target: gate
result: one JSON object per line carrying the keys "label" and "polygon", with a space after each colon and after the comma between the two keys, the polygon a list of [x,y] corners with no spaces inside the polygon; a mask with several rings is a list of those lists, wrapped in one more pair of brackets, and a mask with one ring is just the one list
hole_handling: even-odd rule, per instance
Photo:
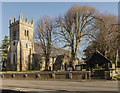
{"label": "gate", "polygon": [[105,79],[105,70],[93,70],[91,73],[91,78],[94,79]]}

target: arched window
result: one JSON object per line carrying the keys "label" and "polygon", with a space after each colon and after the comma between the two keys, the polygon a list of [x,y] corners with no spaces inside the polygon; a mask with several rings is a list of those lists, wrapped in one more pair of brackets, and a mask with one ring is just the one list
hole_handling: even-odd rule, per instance
{"label": "arched window", "polygon": [[29,31],[27,29],[27,36],[29,36]]}
{"label": "arched window", "polygon": [[15,45],[15,42],[12,44]]}
{"label": "arched window", "polygon": [[15,53],[13,56],[13,64],[15,64]]}

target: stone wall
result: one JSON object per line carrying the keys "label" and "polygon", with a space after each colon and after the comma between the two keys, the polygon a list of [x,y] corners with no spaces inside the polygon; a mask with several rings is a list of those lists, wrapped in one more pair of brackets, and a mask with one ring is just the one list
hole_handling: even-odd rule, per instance
{"label": "stone wall", "polygon": [[68,71],[64,72],[46,72],[32,73],[12,73],[8,74],[4,73],[1,75],[3,79],[4,78],[8,78],[23,79],[91,79],[90,72],[84,71],[85,72],[81,71],[77,71],[71,72]]}

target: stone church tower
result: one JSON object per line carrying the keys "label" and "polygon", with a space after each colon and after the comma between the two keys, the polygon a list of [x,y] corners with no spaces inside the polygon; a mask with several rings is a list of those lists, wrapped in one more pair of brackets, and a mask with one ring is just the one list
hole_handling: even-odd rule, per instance
{"label": "stone church tower", "polygon": [[34,52],[34,48],[33,35],[33,18],[31,23],[29,23],[27,18],[26,16],[26,21],[21,20],[21,14],[19,14],[19,18],[17,21],[15,17],[14,18],[14,22],[11,22],[11,17],[9,23],[10,43],[8,50],[8,61],[6,65],[7,65],[7,70],[22,71],[28,70],[32,69],[32,55]]}

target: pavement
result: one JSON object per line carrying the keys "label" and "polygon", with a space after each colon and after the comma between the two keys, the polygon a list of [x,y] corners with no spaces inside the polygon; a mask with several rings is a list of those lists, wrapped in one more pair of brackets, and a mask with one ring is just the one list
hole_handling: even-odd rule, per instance
{"label": "pavement", "polygon": [[119,84],[118,81],[102,80],[86,80],[88,81],[84,80],[46,80],[48,79],[44,80],[39,80],[25,79],[21,80],[23,79],[2,79],[2,93],[119,93],[118,90],[119,90],[118,87]]}

